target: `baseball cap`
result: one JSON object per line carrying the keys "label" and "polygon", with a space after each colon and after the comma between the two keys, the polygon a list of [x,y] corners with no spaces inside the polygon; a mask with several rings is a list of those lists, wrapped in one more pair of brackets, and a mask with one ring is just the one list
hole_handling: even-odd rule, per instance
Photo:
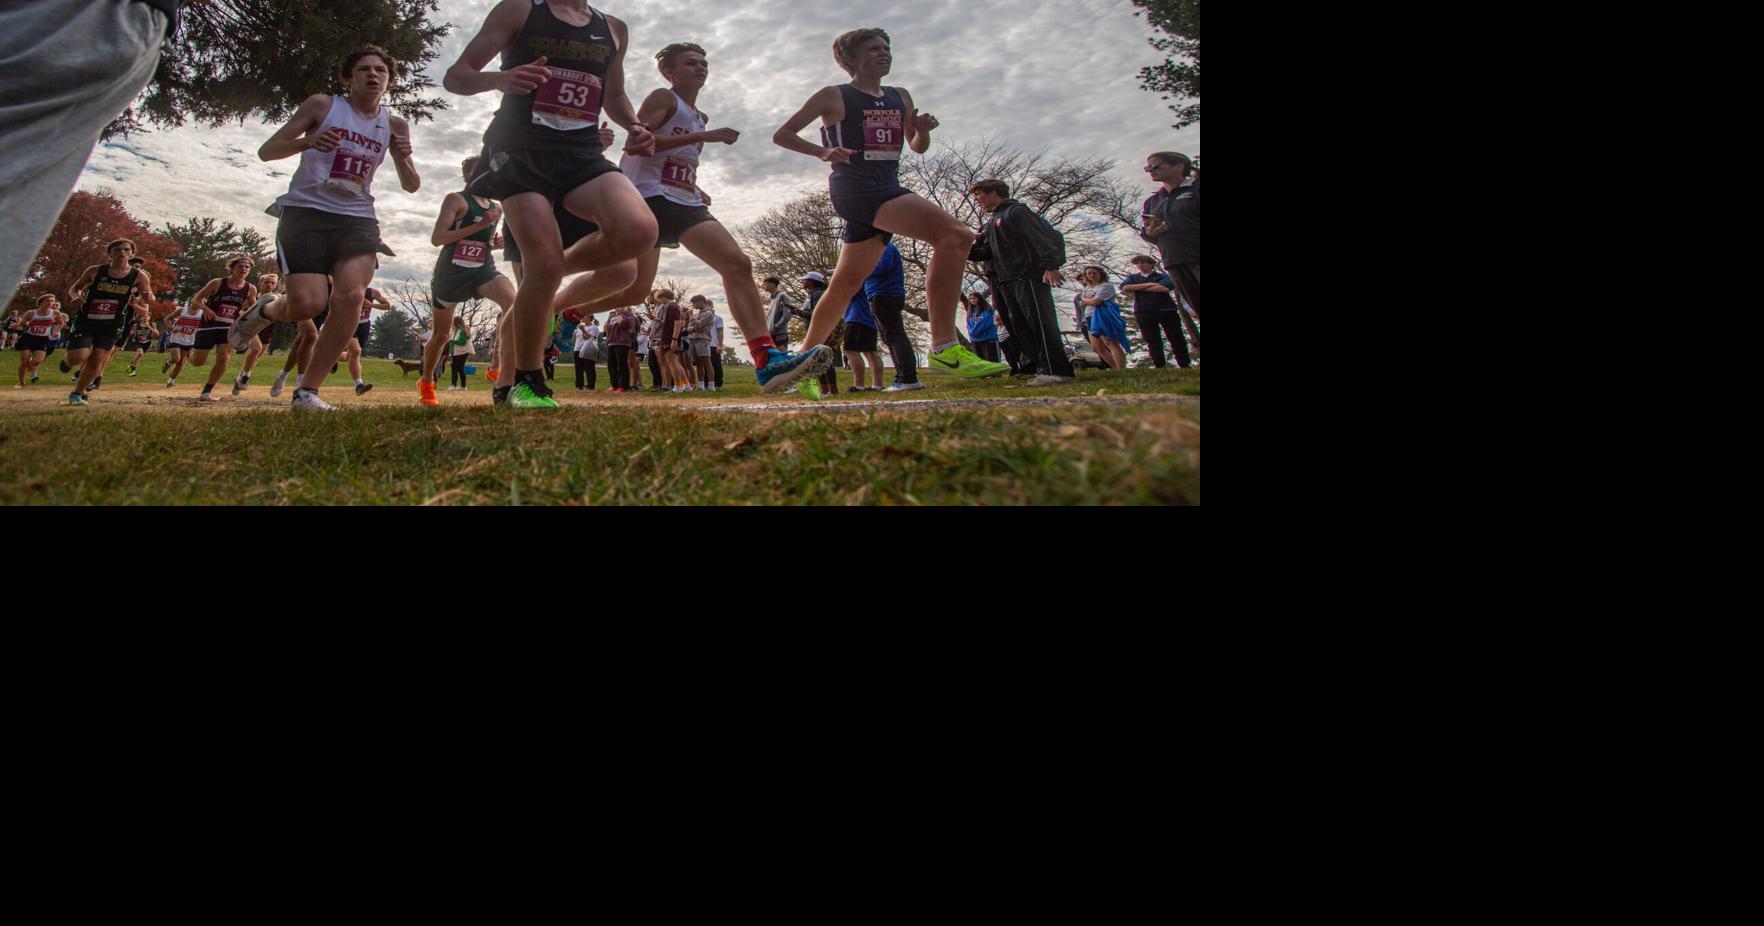
{"label": "baseball cap", "polygon": [[825,284],[826,280],[824,276],[820,273],[811,271],[803,275],[799,280],[801,282],[806,282],[810,281]]}

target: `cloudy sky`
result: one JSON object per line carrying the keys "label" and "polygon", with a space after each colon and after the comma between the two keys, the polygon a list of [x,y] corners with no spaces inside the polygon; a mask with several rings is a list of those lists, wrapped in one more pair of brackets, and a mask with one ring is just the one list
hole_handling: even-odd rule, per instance
{"label": "cloudy sky", "polygon": [[[879,16],[875,5],[835,2],[808,4],[771,0],[689,6],[660,0],[622,0],[607,11],[630,25],[633,46],[626,59],[627,89],[634,103],[663,83],[653,64],[653,51],[675,41],[694,41],[707,49],[712,75],[698,102],[713,127],[732,127],[743,133],[736,146],[707,146],[698,181],[713,197],[715,215],[734,228],[803,190],[826,190],[826,165],[772,145],[769,135],[818,88],[848,79],[832,60],[831,39],[852,27],[879,26],[891,33],[895,58],[889,83],[909,89],[919,107],[942,121],[933,141],[956,144],[991,136],[1023,150],[1110,158],[1130,184],[1152,190],[1139,169],[1151,150],[1177,150],[1200,156],[1200,127],[1171,130],[1172,115],[1156,95],[1138,89],[1137,70],[1160,59],[1146,40],[1152,33],[1127,0],[1054,0],[1034,5],[1015,0],[896,0]],[[273,235],[276,221],[262,212],[285,188],[297,159],[261,163],[254,152],[278,126],[250,124],[141,133],[98,146],[77,187],[84,190],[107,187],[121,196],[133,214],[157,226],[208,215]],[[424,183],[418,194],[404,194],[391,171],[382,171],[374,190],[384,239],[399,256],[384,259],[377,281],[427,283],[437,251],[427,242],[442,196],[459,188],[458,163],[476,152],[499,99],[494,93],[462,98],[440,90],[441,76],[479,27],[493,0],[440,0],[440,19],[455,25],[429,75],[452,109],[414,127],[413,142]],[[684,250],[664,252],[659,275],[685,279],[728,315],[720,281]]]}

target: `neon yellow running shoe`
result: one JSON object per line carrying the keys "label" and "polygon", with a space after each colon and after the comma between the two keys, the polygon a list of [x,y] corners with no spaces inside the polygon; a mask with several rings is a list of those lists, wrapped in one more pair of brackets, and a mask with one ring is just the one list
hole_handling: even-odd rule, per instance
{"label": "neon yellow running shoe", "polygon": [[815,401],[819,401],[823,398],[818,382],[813,379],[804,378],[796,383],[796,391],[803,397]]}
{"label": "neon yellow running shoe", "polygon": [[931,353],[929,357],[932,367],[966,377],[979,378],[999,375],[1008,372],[1010,368],[1007,364],[986,360],[976,355],[958,342],[942,351]]}
{"label": "neon yellow running shoe", "polygon": [[559,409],[559,403],[549,394],[542,395],[536,391],[528,383],[518,383],[509,394],[508,406],[518,409]]}

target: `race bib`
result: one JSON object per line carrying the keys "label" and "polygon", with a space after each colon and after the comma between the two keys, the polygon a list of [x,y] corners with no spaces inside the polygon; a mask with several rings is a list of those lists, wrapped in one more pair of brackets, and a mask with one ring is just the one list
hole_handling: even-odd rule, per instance
{"label": "race bib", "polygon": [[866,113],[863,125],[864,139],[864,158],[871,161],[886,160],[898,161],[904,141],[904,132],[901,112],[889,110]]}
{"label": "race bib", "polygon": [[571,131],[594,127],[599,116],[602,96],[602,82],[600,78],[589,73],[559,68],[548,68],[551,78],[535,90],[532,111],[533,123],[562,131]]}
{"label": "race bib", "polygon": [[696,195],[697,191],[695,182],[696,172],[696,165],[670,158],[662,164],[661,179],[662,185],[675,188]]}
{"label": "race bib", "polygon": [[353,152],[341,149],[336,152],[326,184],[330,188],[349,195],[360,196],[364,194],[370,183],[375,167],[374,162]]}
{"label": "race bib", "polygon": [[483,241],[467,238],[455,242],[455,248],[452,263],[457,266],[468,268],[476,268],[484,266],[489,250],[487,244]]}
{"label": "race bib", "polygon": [[54,323],[53,319],[43,319],[41,320],[33,320],[29,323],[28,328],[29,333],[34,336],[47,336]]}
{"label": "race bib", "polygon": [[117,315],[120,303],[118,300],[109,300],[95,299],[88,302],[86,314],[89,319],[99,321],[114,319]]}

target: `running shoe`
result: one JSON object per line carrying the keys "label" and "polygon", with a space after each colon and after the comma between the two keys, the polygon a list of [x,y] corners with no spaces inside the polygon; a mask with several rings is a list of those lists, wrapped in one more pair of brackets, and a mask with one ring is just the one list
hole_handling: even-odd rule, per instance
{"label": "running shoe", "polygon": [[374,388],[373,384],[369,383],[362,383],[355,386],[355,394],[359,396],[363,395]]}
{"label": "running shoe", "polygon": [[822,400],[822,394],[817,380],[810,377],[797,381],[796,390],[802,397],[815,401]]}
{"label": "running shoe", "polygon": [[240,376],[235,379],[232,389],[232,395],[236,396],[241,394],[248,385],[248,377]]}
{"label": "running shoe", "polygon": [[70,367],[65,358],[59,362],[59,370],[63,373],[70,373]]}
{"label": "running shoe", "polygon": [[[436,395],[435,386],[433,383],[419,380],[419,403],[424,406],[429,406],[434,407],[440,404]],[[450,391],[453,387],[449,387]]]}
{"label": "running shoe", "polygon": [[1010,368],[1007,364],[985,360],[979,357],[958,342],[941,351],[930,353],[930,362],[933,367],[965,377],[980,378],[999,375],[1008,372]]}
{"label": "running shoe", "polygon": [[819,345],[804,352],[787,354],[774,348],[768,351],[768,363],[755,374],[764,393],[776,393],[784,391],[805,377],[815,377],[824,372],[834,359],[833,351],[825,345]]}
{"label": "running shoe", "polygon": [[128,377],[135,377],[138,371],[135,367],[131,366],[128,371]]}
{"label": "running shoe", "polygon": [[87,398],[79,392],[72,392],[69,396],[67,404],[71,406],[85,406],[89,404]]}
{"label": "running shoe", "polygon": [[270,391],[271,398],[279,398],[283,391],[290,372],[285,370],[276,376]]}
{"label": "running shoe", "polygon": [[292,403],[292,410],[299,412],[317,412],[336,411],[335,407],[323,401],[315,390],[301,388],[296,390]]}
{"label": "running shoe", "polygon": [[911,383],[903,382],[896,382],[882,391],[892,393],[922,390],[927,387],[921,382],[916,381]]}
{"label": "running shoe", "polygon": [[510,393],[513,387],[493,387],[492,391],[493,407],[507,407],[508,399]]}
{"label": "running shoe", "polygon": [[498,378],[499,370],[495,368],[489,368],[486,375],[489,382],[493,385],[495,384]]}
{"label": "running shoe", "polygon": [[1026,385],[1039,387],[1044,386],[1054,386],[1068,384],[1076,381],[1075,377],[1047,374],[1032,377]]}
{"label": "running shoe", "polygon": [[197,401],[203,404],[218,404],[221,400],[211,392],[207,392],[200,395]]}
{"label": "running shoe", "polygon": [[32,384],[38,383],[40,381],[40,377],[35,373],[33,372],[29,378],[28,382]]}
{"label": "running shoe", "polygon": [[102,386],[103,377],[99,376],[91,383],[88,389],[88,392],[98,390]]}
{"label": "running shoe", "polygon": [[165,383],[165,388],[172,388],[175,384],[175,380],[168,377]]}
{"label": "running shoe", "polygon": [[170,363],[169,359],[163,361],[162,364],[161,372],[164,373],[168,372]]}
{"label": "running shoe", "polygon": [[507,401],[511,407],[519,409],[554,409],[559,408],[559,404],[551,395],[538,393],[529,383],[518,383],[511,391]]}
{"label": "running shoe", "polygon": [[264,328],[275,323],[264,314],[263,308],[276,297],[274,293],[262,295],[239,317],[228,334],[228,342],[234,351],[243,353],[249,350],[251,343]]}

